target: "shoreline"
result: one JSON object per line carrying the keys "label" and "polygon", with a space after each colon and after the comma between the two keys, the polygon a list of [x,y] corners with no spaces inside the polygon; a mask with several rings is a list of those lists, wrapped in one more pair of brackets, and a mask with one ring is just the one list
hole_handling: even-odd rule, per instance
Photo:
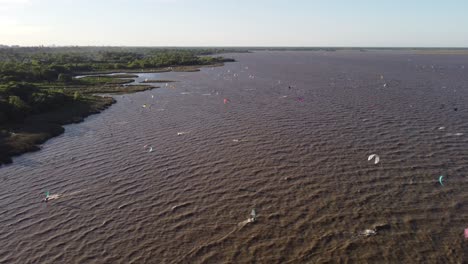
{"label": "shoreline", "polygon": [[[0,167],[4,165],[13,163],[13,157],[19,156],[25,153],[30,152],[37,151],[41,149],[40,145],[52,138],[63,134],[66,129],[62,126],[71,124],[83,122],[85,118],[91,115],[100,113],[108,108],[117,102],[113,97],[107,96],[100,96],[97,94],[126,94],[140,92],[155,89],[161,87],[143,84],[131,85],[123,85],[134,81],[128,73],[132,73],[179,72],[193,72],[200,71],[200,68],[211,67],[219,67],[224,66],[224,62],[208,65],[198,65],[158,68],[131,70],[119,70],[92,72],[83,72],[74,74],[74,76],[85,75],[91,75],[89,77],[104,77],[98,75],[107,74],[116,74],[115,76],[109,75],[104,76],[117,80],[115,83],[94,85],[90,84],[70,86],[66,88],[69,93],[78,92],[88,95],[78,100],[67,102],[57,109],[47,112],[29,116],[21,123],[13,123],[0,126]],[[172,80],[163,80],[165,81],[176,82]]]}
{"label": "shoreline", "polygon": [[114,98],[106,96],[93,96],[83,100],[70,102],[53,111],[30,116],[23,123],[15,124],[8,124],[2,127],[2,132],[0,135],[0,165],[9,164],[13,162],[12,157],[18,156],[25,153],[40,150],[40,144],[44,143],[51,138],[61,135],[65,130],[64,125],[82,122],[88,116],[99,113],[106,109],[116,102]]}
{"label": "shoreline", "polygon": [[88,91],[91,95],[76,101],[70,101],[55,110],[30,116],[21,123],[11,123],[0,127],[0,166],[13,163],[12,158],[26,153],[40,150],[40,145],[52,138],[62,134],[66,131],[63,126],[82,122],[89,116],[100,113],[108,108],[118,102],[112,97],[106,95],[102,96],[98,94],[127,94],[141,92],[159,88],[161,87],[146,85],[125,86],[121,85],[118,87],[109,87],[115,90],[109,90],[104,87],[98,91]]}
{"label": "shoreline", "polygon": [[[143,73],[155,73],[178,72],[195,72],[200,71],[201,68],[221,67],[225,65],[224,61],[223,63],[218,63],[203,65],[178,66],[158,68],[136,69],[116,69],[99,71],[91,72],[87,71],[79,72],[75,73],[74,76],[78,76],[87,75],[92,76],[96,75],[109,74],[120,74]],[[235,62],[233,61],[226,61],[229,62]]]}

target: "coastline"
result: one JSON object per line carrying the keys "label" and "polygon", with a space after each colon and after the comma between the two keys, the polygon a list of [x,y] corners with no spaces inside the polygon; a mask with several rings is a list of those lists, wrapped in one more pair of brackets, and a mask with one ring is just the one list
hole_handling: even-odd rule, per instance
{"label": "coastline", "polygon": [[205,68],[220,67],[224,66],[225,62],[235,62],[227,60],[224,62],[211,64],[201,65],[178,66],[170,67],[156,68],[134,69],[117,69],[97,71],[92,72],[88,71],[78,72],[74,76],[87,75],[91,75],[114,74],[120,74],[143,73],[154,73],[177,72],[195,72],[200,71],[201,68]]}
{"label": "coastline", "polygon": [[116,102],[112,97],[102,96],[92,96],[82,100],[70,102],[53,111],[30,116],[24,122],[17,124],[9,124],[3,127],[0,136],[0,165],[12,163],[12,157],[20,155],[29,152],[40,150],[40,144],[44,143],[49,139],[64,133],[65,130],[63,126],[69,124],[82,122],[87,117],[93,114],[99,113],[109,107]]}
{"label": "coastline", "polygon": [[[194,72],[199,71],[203,67],[219,67],[224,65],[224,63],[219,63],[208,65],[200,65],[173,67],[133,70],[120,70],[93,72],[88,73],[91,78],[99,77],[103,74],[116,74],[115,76],[109,75],[104,76],[116,80],[109,83],[71,85],[65,89],[71,94],[78,92],[84,94],[83,98],[67,102],[57,109],[47,112],[29,116],[21,123],[17,123],[7,124],[0,127],[0,166],[12,163],[12,158],[28,152],[36,151],[40,150],[40,145],[52,138],[61,135],[65,130],[63,126],[84,121],[86,117],[94,114],[98,114],[117,102],[114,98],[107,96],[100,96],[96,94],[123,94],[140,92],[155,89],[160,87],[142,84],[140,85],[123,85],[134,81],[128,73],[133,73],[176,72]],[[86,71],[75,75],[86,75]]]}

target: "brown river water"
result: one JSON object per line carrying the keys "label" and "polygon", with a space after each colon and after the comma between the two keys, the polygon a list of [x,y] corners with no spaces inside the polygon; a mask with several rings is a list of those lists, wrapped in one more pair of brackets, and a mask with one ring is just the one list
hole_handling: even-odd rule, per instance
{"label": "brown river water", "polygon": [[[468,55],[425,55],[406,51],[264,52],[247,54],[229,54],[238,61],[214,68],[203,68],[201,72],[179,73],[141,74],[137,81],[147,79],[170,79],[176,82],[151,91],[115,96],[118,102],[102,113],[88,117],[83,123],[67,125],[65,134],[45,142],[40,151],[16,157],[14,163],[0,168],[0,263],[386,263],[462,263],[468,260],[468,241],[462,236],[468,220]],[[378,154],[381,162],[367,161],[370,154]],[[50,191],[50,202],[42,203],[46,191]],[[255,207],[255,222],[247,221]],[[368,236],[364,235],[366,228],[376,232]]]}

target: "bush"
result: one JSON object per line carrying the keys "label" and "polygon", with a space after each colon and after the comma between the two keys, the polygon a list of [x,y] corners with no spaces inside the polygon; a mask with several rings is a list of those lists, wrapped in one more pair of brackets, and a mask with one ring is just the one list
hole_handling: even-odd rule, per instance
{"label": "bush", "polygon": [[17,122],[22,120],[27,116],[30,111],[30,107],[19,97],[17,96],[9,96],[8,100],[9,108],[8,119],[12,121]]}
{"label": "bush", "polygon": [[73,97],[75,101],[78,100],[80,100],[82,96],[81,93],[80,93],[76,91],[77,92],[75,92]]}
{"label": "bush", "polygon": [[4,92],[5,94],[11,96],[15,96],[19,97],[23,100],[27,101],[31,94],[37,91],[38,89],[33,85],[32,85],[25,83],[21,83],[11,82],[6,85]]}
{"label": "bush", "polygon": [[23,112],[27,112],[29,109],[29,105],[26,104],[20,97],[16,96],[9,96],[9,99],[8,103],[14,108]]}
{"label": "bush", "polygon": [[61,72],[58,76],[58,77],[57,81],[65,83],[69,83],[72,82],[72,76],[68,74],[62,73]]}

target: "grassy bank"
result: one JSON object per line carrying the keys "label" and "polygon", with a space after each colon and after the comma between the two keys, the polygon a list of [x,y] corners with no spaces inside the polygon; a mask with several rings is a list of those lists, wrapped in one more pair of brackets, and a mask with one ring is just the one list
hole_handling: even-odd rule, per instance
{"label": "grassy bank", "polygon": [[81,88],[69,88],[67,89],[71,92],[83,92],[83,91],[88,94],[95,94],[99,93],[112,94],[121,94],[138,92],[150,90],[156,88],[160,88],[158,87],[151,86],[145,85],[131,85],[127,86],[109,85],[110,86],[96,87],[89,87],[84,90]]}
{"label": "grassy bank", "polygon": [[[92,71],[79,71],[74,75],[88,75],[109,76],[103,74],[111,74],[120,75],[124,76],[123,78],[130,78],[125,76],[132,76],[132,73],[153,73],[176,72],[195,72],[200,71],[201,68],[214,67],[219,67],[224,66],[224,62],[234,62],[234,60],[226,59],[222,62],[220,62],[198,65],[177,66],[163,67],[154,67],[134,69],[123,68],[102,70]],[[120,74],[124,72],[127,74]]]}
{"label": "grassy bank", "polygon": [[176,81],[170,80],[158,80],[148,79],[150,80],[145,80],[140,83],[171,83]]}

